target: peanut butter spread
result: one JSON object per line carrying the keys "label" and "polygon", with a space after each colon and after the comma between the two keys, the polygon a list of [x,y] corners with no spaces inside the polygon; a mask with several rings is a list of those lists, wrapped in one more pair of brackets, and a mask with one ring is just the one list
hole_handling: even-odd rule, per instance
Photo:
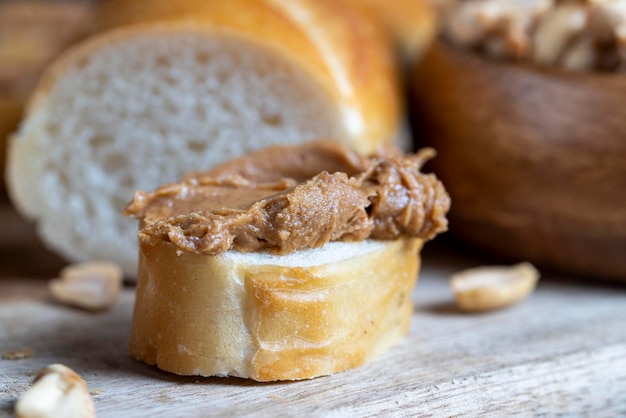
{"label": "peanut butter spread", "polygon": [[300,146],[276,146],[236,159],[205,172],[191,174],[182,182],[163,186],[150,193],[137,192],[124,213],[141,219],[142,225],[139,235],[141,240],[166,240],[177,246],[179,250],[210,255],[232,250],[243,252],[269,250],[284,254],[304,248],[316,248],[334,240],[355,241],[371,238],[386,240],[407,236],[430,239],[447,229],[446,214],[450,206],[450,199],[443,186],[434,175],[420,173],[423,163],[433,156],[433,150],[427,149],[413,155],[404,155],[397,150],[386,149],[369,158],[362,157],[333,141],[318,141]]}

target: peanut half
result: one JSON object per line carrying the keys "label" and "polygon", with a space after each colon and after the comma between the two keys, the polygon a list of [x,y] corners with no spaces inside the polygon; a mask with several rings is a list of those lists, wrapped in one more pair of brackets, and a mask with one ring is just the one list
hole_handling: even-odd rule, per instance
{"label": "peanut half", "polygon": [[462,271],[453,275],[450,283],[455,296],[457,306],[461,311],[474,312],[486,311],[506,307],[519,302],[531,294],[535,288],[539,278],[539,272],[529,263],[525,262],[512,266],[489,266],[474,268]]}
{"label": "peanut half", "polygon": [[114,304],[119,295],[123,276],[121,268],[116,264],[105,262],[88,262],[69,266],[60,271],[60,278],[51,280],[49,284],[49,288],[54,297],[61,302],[85,309],[94,311],[108,309]]}
{"label": "peanut half", "polygon": [[87,385],[83,379],[71,369],[61,364],[52,364],[41,370],[35,378],[31,387],[17,402],[15,406],[15,413],[18,418],[55,418],[59,417],[70,418],[90,418],[95,417],[95,411],[93,401],[89,393]]}

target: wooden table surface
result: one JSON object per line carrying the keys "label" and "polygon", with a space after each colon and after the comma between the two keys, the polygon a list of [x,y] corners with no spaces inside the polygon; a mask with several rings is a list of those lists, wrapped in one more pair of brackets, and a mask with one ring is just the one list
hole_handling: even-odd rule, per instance
{"label": "wooden table surface", "polygon": [[0,359],[0,417],[11,416],[14,402],[27,388],[38,370],[51,363],[60,362],[74,368],[97,394],[93,394],[98,417],[291,416],[322,417],[385,416],[552,416],[556,415],[601,417],[626,416],[626,286],[607,285],[544,274],[536,292],[526,302],[509,309],[477,315],[460,314],[454,307],[447,279],[453,271],[487,262],[438,241],[429,244],[424,254],[424,265],[413,297],[416,305],[409,335],[403,342],[378,359],[358,369],[308,381],[262,384],[240,379],[178,377],[134,361],[126,354],[133,302],[133,288],[127,286],[113,310],[98,314],[87,313],[57,304],[48,297],[45,279],[53,277],[64,263],[34,240],[32,230],[9,209],[1,208],[0,215],[0,354],[26,348],[33,351],[32,357],[20,360]]}

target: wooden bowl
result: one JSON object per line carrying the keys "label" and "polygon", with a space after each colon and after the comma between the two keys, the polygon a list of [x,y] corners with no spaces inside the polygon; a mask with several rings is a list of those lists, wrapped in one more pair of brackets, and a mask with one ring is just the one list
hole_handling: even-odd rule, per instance
{"label": "wooden bowl", "polygon": [[477,248],[515,260],[527,260],[546,268],[598,278],[626,281],[626,76],[613,74],[572,73],[523,65],[496,63],[472,53],[458,50],[439,41],[430,50],[412,76],[414,106],[419,146],[430,145],[439,152],[429,167],[442,179],[452,198],[450,221],[451,233]]}

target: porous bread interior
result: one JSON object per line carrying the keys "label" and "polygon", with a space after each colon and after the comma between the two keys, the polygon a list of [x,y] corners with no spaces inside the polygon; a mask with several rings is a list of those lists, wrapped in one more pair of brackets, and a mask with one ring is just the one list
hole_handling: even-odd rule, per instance
{"label": "porous bread interior", "polygon": [[163,33],[156,30],[105,44],[72,63],[50,87],[50,92],[39,99],[13,143],[9,170],[10,192],[19,208],[37,220],[40,234],[46,242],[71,260],[104,259],[120,263],[128,276],[136,275],[136,221],[121,217],[120,212],[136,190],[150,190],[164,183],[176,181],[189,171],[205,169],[232,157],[276,143],[299,143],[320,137],[345,138],[337,105],[310,76],[283,57],[247,40],[225,33],[205,33],[178,31]]}
{"label": "porous bread interior", "polygon": [[333,241],[326,243],[323,247],[314,249],[310,248],[299,250],[286,255],[279,255],[268,252],[242,253],[243,252],[230,251],[222,254],[221,257],[233,263],[241,263],[252,266],[269,265],[287,267],[312,267],[327,264],[337,263],[353,257],[361,256],[367,253],[384,250],[387,246],[389,242],[372,240],[367,240],[357,243],[341,242]]}

